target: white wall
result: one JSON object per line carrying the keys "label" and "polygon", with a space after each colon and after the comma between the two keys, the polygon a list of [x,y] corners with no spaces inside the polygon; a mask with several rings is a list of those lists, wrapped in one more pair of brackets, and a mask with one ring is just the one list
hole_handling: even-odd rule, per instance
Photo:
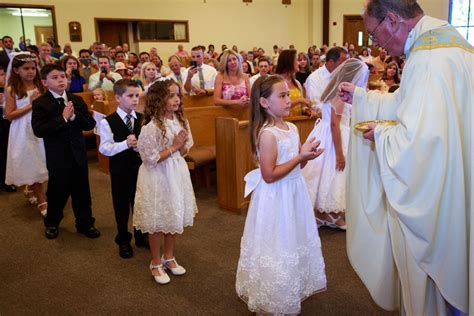
{"label": "white wall", "polygon": [[[363,0],[330,0],[330,17],[329,44],[331,47],[334,42],[338,45],[343,45],[343,15],[355,15],[363,13]],[[419,0],[418,2],[425,12],[425,14],[441,19],[448,20],[449,14],[449,0]],[[337,22],[335,27],[332,22]]]}

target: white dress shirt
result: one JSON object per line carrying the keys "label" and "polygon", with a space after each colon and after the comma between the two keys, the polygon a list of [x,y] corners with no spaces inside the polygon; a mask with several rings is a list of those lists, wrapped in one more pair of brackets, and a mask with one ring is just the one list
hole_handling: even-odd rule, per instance
{"label": "white dress shirt", "polygon": [[[68,100],[67,95],[65,90],[62,95],[60,95],[51,90],[49,90],[50,92],[56,100],[59,98],[63,98],[64,100],[64,104],[67,105]],[[74,113],[69,120],[63,117],[67,124],[68,121],[75,121],[74,120],[76,116],[75,113]]]}
{"label": "white dress shirt", "polygon": [[313,105],[313,109],[321,109],[321,96],[329,82],[331,74],[328,70],[326,66],[324,65],[312,73],[307,79],[305,83],[306,93],[308,98],[312,101]]}
{"label": "white dress shirt", "polygon": [[[216,69],[214,67],[204,64],[203,63],[201,67],[203,73],[204,83],[204,89],[210,89],[210,90],[214,89],[214,84],[217,73]],[[191,78],[191,85],[199,90],[200,88],[199,71]],[[186,69],[184,78],[183,79],[183,86],[185,82],[186,82],[189,69]],[[192,95],[194,94],[191,90],[190,94]]]}
{"label": "white dress shirt", "polygon": [[254,83],[257,79],[261,77],[261,75],[262,74],[258,73],[257,74],[251,77],[250,76],[249,82],[250,80],[250,87],[252,87]]}
{"label": "white dress shirt", "polygon": [[[127,139],[120,142],[115,142],[113,133],[109,124],[106,119],[102,119],[100,122],[99,132],[100,136],[100,141],[99,152],[106,156],[113,156],[128,149]],[[116,113],[120,116],[125,125],[127,113],[118,106]],[[132,127],[134,127],[134,123],[137,118],[135,111],[130,112],[131,117]]]}
{"label": "white dress shirt", "polygon": [[[101,72],[99,71],[89,76],[89,90],[91,91],[97,88],[101,88],[105,91],[113,91],[113,87],[114,83],[105,77],[104,77],[102,81],[100,81],[100,76]],[[115,81],[122,79],[121,75],[117,73],[113,72],[109,72],[109,73]]]}

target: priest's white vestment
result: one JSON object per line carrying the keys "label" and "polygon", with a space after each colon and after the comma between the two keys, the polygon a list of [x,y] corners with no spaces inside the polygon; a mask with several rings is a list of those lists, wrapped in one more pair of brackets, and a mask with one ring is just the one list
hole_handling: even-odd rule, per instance
{"label": "priest's white vestment", "polygon": [[395,310],[401,305],[407,315],[446,315],[447,302],[461,311],[469,312],[469,240],[471,201],[472,117],[474,81],[473,47],[447,22],[424,16],[409,34],[405,47],[407,58],[400,87],[394,94],[383,94],[356,88],[353,98],[352,123],[377,119],[398,120],[397,126],[378,125],[375,129],[375,143],[371,143],[352,127],[348,161],[347,198],[347,252],[352,265],[378,305],[387,310]]}

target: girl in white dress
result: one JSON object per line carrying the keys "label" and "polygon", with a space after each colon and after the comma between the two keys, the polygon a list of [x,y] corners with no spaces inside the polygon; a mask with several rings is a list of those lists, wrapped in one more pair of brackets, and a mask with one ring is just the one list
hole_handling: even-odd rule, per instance
{"label": "girl in white dress", "polygon": [[[149,234],[150,247],[152,259],[149,267],[156,282],[160,284],[170,283],[170,279],[165,269],[170,271],[174,275],[182,275],[187,271],[178,264],[174,257],[175,234],[182,234],[184,227],[193,225],[194,216],[198,211],[188,168],[184,157],[193,144],[193,140],[188,122],[184,116],[179,85],[174,80],[158,81],[151,86],[146,97],[146,101],[143,126],[138,141],[138,149],[143,162],[139,170],[133,220],[133,224],[137,229]],[[160,257],[160,243],[164,239],[164,254]]]}
{"label": "girl in white dress", "polygon": [[42,189],[42,183],[48,180],[48,172],[46,166],[45,150],[43,140],[34,135],[31,124],[32,106],[32,102],[43,93],[43,86],[41,82],[34,57],[28,54],[19,54],[12,57],[9,68],[10,72],[9,75],[7,92],[6,95],[5,112],[7,119],[11,121],[8,145],[6,173],[5,184],[12,184],[18,186],[25,186],[25,194],[32,205],[37,203],[42,215],[46,217],[47,209],[47,204],[45,195]]}
{"label": "girl in white dress", "polygon": [[331,73],[331,79],[321,98],[323,104],[322,109],[322,120],[317,123],[307,139],[314,137],[321,140],[321,146],[326,149],[321,156],[307,164],[303,171],[303,175],[306,181],[316,215],[318,226],[328,226],[334,228],[346,229],[345,218],[345,205],[346,166],[345,159],[348,149],[350,130],[351,105],[341,101],[337,93],[337,88],[341,82],[352,82],[365,89],[369,72],[367,66],[361,61],[357,59],[348,59]]}
{"label": "girl in white dress", "polygon": [[321,250],[321,245],[308,192],[301,171],[307,161],[316,158],[323,150],[317,148],[320,142],[308,141],[300,147],[298,131],[295,125],[283,121],[283,117],[288,116],[291,106],[288,87],[285,81],[279,76],[260,77],[254,84],[251,93],[251,117],[250,126],[252,150],[258,160],[260,168],[252,171],[245,177],[246,185],[246,195],[253,191],[241,243],[241,248],[236,280],[236,292],[248,305],[250,311],[260,313],[283,314],[296,314],[300,312],[301,301],[315,293],[324,290],[326,286],[325,266]]}

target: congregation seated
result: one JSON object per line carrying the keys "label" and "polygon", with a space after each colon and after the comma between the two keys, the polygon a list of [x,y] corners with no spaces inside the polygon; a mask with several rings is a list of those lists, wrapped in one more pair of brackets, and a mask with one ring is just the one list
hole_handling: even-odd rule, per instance
{"label": "congregation seated", "polygon": [[270,71],[270,59],[266,56],[260,56],[258,60],[258,66],[259,72],[250,78],[250,87],[252,87],[253,83],[259,78],[262,76],[266,76]]}
{"label": "congregation seated", "polygon": [[280,53],[275,73],[283,77],[288,85],[290,95],[291,103],[291,107],[289,116],[297,116],[305,114],[311,114],[311,100],[305,97],[301,84],[297,81],[295,76],[296,72],[296,67],[297,61],[296,50],[288,49],[290,50],[284,50]]}
{"label": "congregation seated", "polygon": [[157,69],[154,63],[150,62],[144,62],[141,68],[140,76],[140,80],[143,86],[143,90],[145,94],[146,93],[148,89],[159,77],[157,74]]}
{"label": "congregation seated", "polygon": [[61,59],[61,63],[65,71],[67,78],[68,82],[68,86],[66,90],[71,93],[83,92],[88,90],[87,85],[85,78],[81,76],[79,70],[78,71],[79,62],[77,58],[71,55],[70,56],[66,56]]}
{"label": "congregation seated", "polygon": [[190,57],[188,52],[184,50],[184,46],[181,44],[179,44],[178,47],[178,51],[175,52],[175,55],[181,58],[185,58],[188,59]]}
{"label": "congregation seated", "polygon": [[384,48],[380,48],[379,51],[379,56],[373,58],[373,64],[376,69],[377,72],[382,72],[384,71],[387,64],[389,62],[390,56],[389,56]]}
{"label": "congregation seated", "polygon": [[170,78],[174,80],[179,84],[181,89],[183,89],[183,79],[185,76],[186,69],[185,68],[181,66],[181,61],[180,57],[176,55],[173,55],[168,58],[168,64],[171,71],[170,72],[166,77],[166,78]]}
{"label": "congregation seated", "polygon": [[310,62],[307,54],[300,52],[298,55],[297,59],[298,63],[298,70],[296,73],[295,77],[302,86],[303,86],[306,81],[307,77],[311,74],[310,66]]}
{"label": "congregation seated", "polygon": [[242,66],[238,55],[235,51],[228,50],[222,55],[220,63],[220,68],[215,80],[214,95],[214,101],[215,105],[231,106],[235,105],[237,106],[246,107],[249,105],[250,89],[250,84],[249,77],[243,73]]}
{"label": "congregation seated", "polygon": [[400,77],[398,65],[395,61],[391,61],[393,62],[388,63],[384,71],[382,77],[376,82],[381,86],[377,89],[383,92],[389,92],[389,90],[392,86],[401,84],[400,83]]}
{"label": "congregation seated", "polygon": [[50,44],[48,43],[42,43],[39,47],[39,55],[40,67],[42,67],[47,64],[54,63],[57,61],[57,58],[53,57],[51,54],[52,49]]}

